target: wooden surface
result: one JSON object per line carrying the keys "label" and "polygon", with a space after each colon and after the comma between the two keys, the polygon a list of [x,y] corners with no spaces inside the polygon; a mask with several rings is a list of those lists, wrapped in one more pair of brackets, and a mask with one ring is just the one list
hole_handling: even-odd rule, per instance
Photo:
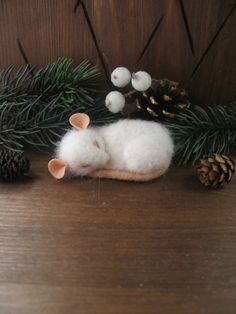
{"label": "wooden surface", "polygon": [[164,177],[154,182],[141,184],[105,180],[81,179],[59,182],[49,176],[46,169],[48,158],[37,155],[32,155],[32,170],[35,179],[16,184],[1,184],[0,213],[0,314],[109,314],[149,314],[154,313],[169,314],[234,314],[236,310],[236,206],[235,197],[236,179],[223,190],[208,191],[197,182],[192,170],[172,168]]}
{"label": "wooden surface", "polygon": [[220,103],[226,103],[236,99],[236,87],[235,83],[236,69],[235,63],[236,55],[236,3],[232,0],[103,0],[0,0],[0,68],[28,63],[38,66],[54,61],[60,56],[71,57],[78,63],[85,58],[99,65],[108,78],[113,67],[122,65],[127,66],[133,71],[141,69],[148,70],[153,77],[180,81],[189,91],[192,101],[203,104]]}

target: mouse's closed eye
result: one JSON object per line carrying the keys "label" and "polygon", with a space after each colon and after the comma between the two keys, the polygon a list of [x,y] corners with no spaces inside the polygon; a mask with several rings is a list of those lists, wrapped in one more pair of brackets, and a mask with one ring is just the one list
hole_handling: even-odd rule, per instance
{"label": "mouse's closed eye", "polygon": [[81,164],[80,167],[83,168],[88,168],[92,166],[89,164]]}
{"label": "mouse's closed eye", "polygon": [[100,146],[98,142],[96,140],[95,142],[94,140],[93,145],[100,149]]}

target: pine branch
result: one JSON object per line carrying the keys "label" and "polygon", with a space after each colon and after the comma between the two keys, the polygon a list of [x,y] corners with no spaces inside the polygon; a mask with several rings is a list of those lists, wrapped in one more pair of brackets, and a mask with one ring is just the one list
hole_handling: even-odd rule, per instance
{"label": "pine branch", "polygon": [[27,66],[16,71],[12,67],[0,72],[0,145],[8,149],[22,151],[26,145],[42,150],[53,149],[55,145],[67,128],[69,127],[68,122],[69,116],[75,112],[84,112],[89,113],[92,123],[103,123],[115,120],[118,116],[110,113],[104,105],[103,95],[101,85],[102,78],[97,68],[90,65],[87,60],[75,67],[72,66],[72,60],[63,58],[38,70],[34,69],[35,74],[32,78],[32,70]]}
{"label": "pine branch", "polygon": [[205,155],[209,155],[215,153],[232,154],[236,152],[236,102],[234,102],[225,106],[221,105],[217,105],[204,107],[196,106],[191,109],[184,110],[177,115],[175,120],[165,122],[165,124],[170,130],[174,138],[175,144],[175,162],[180,165],[194,164],[197,160]]}

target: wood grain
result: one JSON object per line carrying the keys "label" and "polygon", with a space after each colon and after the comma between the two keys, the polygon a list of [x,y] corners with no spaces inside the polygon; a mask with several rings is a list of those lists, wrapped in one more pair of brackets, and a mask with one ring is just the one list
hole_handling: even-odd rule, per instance
{"label": "wood grain", "polygon": [[196,49],[196,56],[193,67],[190,74],[190,79],[186,84],[193,98],[199,103],[227,103],[236,97],[234,78],[236,74],[236,68],[233,61],[236,57],[236,43],[235,39],[236,21],[236,16],[235,12],[236,6],[232,1],[219,1],[215,0],[203,1],[198,1],[200,15],[196,14],[196,9],[191,1],[183,1],[186,6],[186,11],[189,18],[189,23]]}
{"label": "wood grain", "polygon": [[153,71],[157,73],[158,77],[165,78],[173,78],[171,79],[181,82],[184,86],[187,79],[188,81],[188,72],[193,66],[194,59],[189,44],[189,42],[179,2],[175,0],[164,1],[165,6],[164,9],[164,19],[159,30],[146,53],[146,57],[149,61],[149,72],[152,73]]}
{"label": "wood grain", "polygon": [[[0,68],[12,65],[22,65],[28,60],[32,65],[41,66],[62,56],[73,58],[77,63],[86,58],[92,62],[98,64],[108,80],[110,71],[115,67],[122,65],[126,66],[132,71],[141,69],[149,71],[155,78],[166,78],[179,81],[189,90],[192,102],[201,104],[226,103],[235,100],[236,96],[235,80],[236,70],[235,64],[236,54],[236,5],[233,0],[128,0],[26,0],[22,1],[12,0],[0,0]],[[23,48],[25,57],[19,47],[19,41]]]}
{"label": "wood grain", "polygon": [[236,308],[236,227],[235,178],[224,190],[208,191],[198,183],[191,169],[172,168],[165,176],[151,183],[130,183],[106,180],[86,179],[77,179],[60,182],[50,177],[47,171],[48,157],[31,154],[33,179],[17,184],[1,184],[0,213],[0,313],[7,314],[55,314],[91,314],[99,313],[140,314],[146,313],[181,314],[190,313],[235,314]]}
{"label": "wood grain", "polygon": [[[96,35],[101,48],[106,58],[110,70],[117,66],[121,65],[128,66],[132,72],[137,69],[136,63],[143,48],[144,47],[149,36],[156,24],[157,19],[161,17],[164,6],[164,1],[148,0],[149,1],[141,0],[128,0],[130,1],[122,0],[108,0],[89,0],[85,2],[95,29]],[[145,67],[148,66],[146,62]]]}
{"label": "wood grain", "polygon": [[[16,63],[19,64],[19,57],[22,65],[25,63],[17,48],[16,39],[19,39],[31,64],[33,65],[40,66],[53,61],[63,56],[74,59],[77,63],[87,58],[96,63],[99,61],[93,40],[90,35],[89,29],[82,11],[78,7],[78,11],[74,12],[74,7],[75,1],[71,0],[63,1],[49,0],[26,0],[22,1],[13,0],[9,1],[0,1],[0,19],[1,23],[0,38],[0,52],[12,56],[10,61],[6,61],[1,57],[1,67]],[[17,62],[14,62],[14,56],[17,56]],[[12,42],[12,46],[8,45]]]}

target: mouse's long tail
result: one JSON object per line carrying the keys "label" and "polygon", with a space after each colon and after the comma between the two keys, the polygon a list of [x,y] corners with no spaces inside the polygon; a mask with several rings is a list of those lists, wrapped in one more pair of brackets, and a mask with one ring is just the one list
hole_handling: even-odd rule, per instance
{"label": "mouse's long tail", "polygon": [[105,169],[97,170],[89,174],[89,177],[98,178],[104,178],[120,180],[127,181],[131,181],[144,182],[156,179],[157,178],[164,174],[168,168],[169,167],[164,167],[156,171],[149,174],[143,174],[126,171],[114,170]]}

